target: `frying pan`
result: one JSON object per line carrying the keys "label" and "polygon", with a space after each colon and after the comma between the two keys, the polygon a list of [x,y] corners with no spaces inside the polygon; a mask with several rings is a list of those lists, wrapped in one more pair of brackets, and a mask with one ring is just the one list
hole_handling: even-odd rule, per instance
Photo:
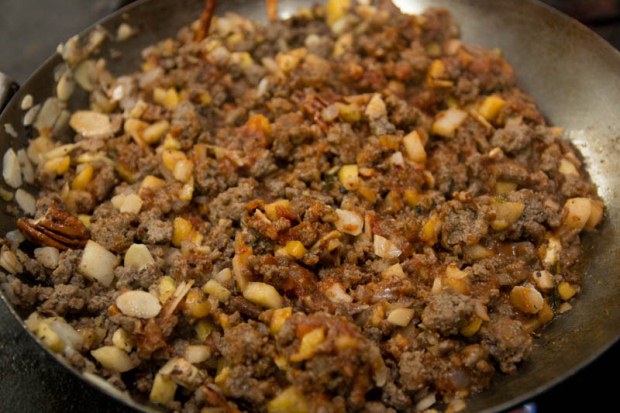
{"label": "frying pan", "polygon": [[[463,37],[466,42],[490,48],[500,48],[516,70],[520,87],[535,98],[544,115],[554,124],[565,128],[567,135],[583,154],[590,174],[607,206],[606,220],[597,233],[585,236],[582,266],[585,273],[583,291],[571,312],[556,319],[536,342],[536,350],[529,361],[522,364],[517,374],[497,376],[490,389],[474,396],[468,402],[467,412],[493,412],[505,409],[540,393],[573,374],[593,360],[616,342],[620,336],[620,176],[614,162],[619,159],[620,123],[617,106],[620,101],[620,54],[596,35],[575,21],[539,3],[529,0],[395,0],[405,12],[419,12],[428,7],[447,7],[461,24]],[[139,28],[139,35],[124,42],[102,47],[102,56],[109,56],[110,46],[122,53],[123,58],[107,60],[112,73],[119,74],[139,69],[140,49],[166,36],[173,36],[180,27],[197,18],[203,5],[202,0],[141,0],[105,19],[99,24],[113,33],[123,20]],[[25,84],[15,93],[15,85],[0,75],[0,109],[4,99],[14,94],[0,115],[0,126],[10,122],[19,135],[14,139],[0,128],[0,154],[10,147],[24,147],[31,133],[22,126],[23,112],[19,107],[22,97],[30,93],[38,104],[53,94],[53,70],[61,61],[60,56],[53,56],[39,68]],[[220,0],[216,15],[231,11],[256,19],[265,19],[264,2],[260,0]],[[71,370],[78,377],[89,382],[118,402],[103,398],[105,411],[121,411],[122,405],[144,411],[152,409]],[[280,0],[280,16],[286,17],[299,7],[309,3],[302,0]],[[15,228],[14,218],[6,213],[3,205],[0,214],[0,232],[4,233]],[[3,303],[21,324],[24,314],[18,314],[0,293]],[[48,396],[65,400],[72,407],[70,394]],[[84,387],[76,378],[67,382],[67,386]],[[62,359],[48,352],[44,359],[55,358],[70,369]],[[85,103],[85,97],[77,95],[72,104]]]}

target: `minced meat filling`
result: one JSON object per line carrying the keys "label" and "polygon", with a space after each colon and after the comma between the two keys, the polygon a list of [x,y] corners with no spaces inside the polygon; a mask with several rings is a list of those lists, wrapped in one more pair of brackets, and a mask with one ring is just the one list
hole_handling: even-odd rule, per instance
{"label": "minced meat filling", "polygon": [[531,98],[517,88],[514,71],[499,52],[461,43],[457,24],[444,9],[431,9],[420,15],[404,15],[390,8],[355,5],[349,12],[330,3],[302,10],[289,19],[264,25],[233,14],[214,19],[209,36],[199,41],[197,23],[144,50],[141,71],[116,78],[106,70],[104,61],[68,61],[81,87],[86,69],[90,69],[90,109],[76,112],[68,118],[75,140],[65,147],[47,130],[31,142],[27,152],[36,169],[36,182],[40,190],[36,215],[17,222],[27,241],[4,240],[0,264],[7,272],[3,285],[16,306],[32,313],[26,324],[45,344],[85,372],[95,373],[131,395],[174,411],[281,412],[385,412],[425,410],[432,406],[457,412],[469,394],[486,389],[496,373],[512,373],[533,349],[533,333],[570,307],[569,301],[582,288],[580,274],[574,269],[580,254],[580,231],[595,229],[604,210],[575,150],[562,136],[562,130],[548,125]]}

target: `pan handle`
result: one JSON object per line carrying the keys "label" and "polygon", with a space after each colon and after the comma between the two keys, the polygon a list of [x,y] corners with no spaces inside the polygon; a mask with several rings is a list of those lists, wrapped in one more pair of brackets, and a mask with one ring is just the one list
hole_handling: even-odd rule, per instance
{"label": "pan handle", "polygon": [[7,105],[11,98],[15,93],[18,90],[19,86],[15,81],[0,71],[0,114],[4,109],[6,105]]}

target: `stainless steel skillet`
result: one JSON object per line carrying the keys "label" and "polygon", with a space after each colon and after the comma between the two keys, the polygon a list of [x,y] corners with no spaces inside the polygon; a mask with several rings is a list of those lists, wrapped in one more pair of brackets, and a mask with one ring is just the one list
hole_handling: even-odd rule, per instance
{"label": "stainless steel skillet", "polygon": [[[555,124],[565,127],[568,136],[578,146],[585,158],[592,176],[608,208],[607,218],[600,232],[587,238],[583,266],[586,273],[583,293],[570,313],[555,320],[537,343],[537,350],[530,361],[524,364],[515,376],[499,376],[491,389],[472,398],[467,411],[496,411],[504,409],[541,392],[569,376],[594,359],[615,342],[620,335],[620,240],[618,225],[620,178],[615,166],[619,155],[616,142],[620,139],[620,112],[616,107],[620,99],[620,54],[595,35],[577,23],[537,3],[517,0],[403,0],[397,2],[404,10],[415,12],[431,6],[447,7],[461,24],[465,41],[503,50],[509,61],[516,69],[521,87],[535,97],[545,115]],[[141,49],[157,40],[174,34],[179,27],[198,17],[203,3],[199,0],[147,0],[136,3],[124,11],[130,23],[140,28],[140,35],[125,42],[111,45],[124,55],[121,59],[108,61],[115,74],[137,69]],[[61,61],[57,56],[46,62],[18,92],[0,116],[0,126],[10,122],[17,131],[19,139],[12,138],[0,127],[0,154],[10,146],[23,146],[28,135],[22,125],[23,112],[18,108],[22,97],[30,93],[38,103],[53,94],[53,70]],[[264,1],[222,0],[216,13],[231,11],[256,18],[265,19]],[[285,16],[308,2],[300,0],[280,0],[280,13]],[[123,19],[122,12],[103,20],[102,25],[113,33]],[[5,232],[14,228],[14,218],[3,213],[0,217],[0,231]],[[124,403],[139,408],[136,403],[121,398]],[[69,402],[71,396],[61,395]],[[102,55],[109,55],[105,47]]]}

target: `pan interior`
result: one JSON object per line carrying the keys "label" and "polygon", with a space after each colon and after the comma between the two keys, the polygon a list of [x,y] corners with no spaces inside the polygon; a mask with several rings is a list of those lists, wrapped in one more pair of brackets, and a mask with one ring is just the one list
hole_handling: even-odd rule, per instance
{"label": "pan interior", "polygon": [[[447,7],[461,24],[464,41],[486,47],[501,49],[517,72],[519,86],[534,97],[542,111],[551,123],[565,128],[566,134],[579,149],[607,207],[605,223],[597,233],[586,237],[583,264],[585,273],[584,288],[572,311],[554,321],[537,341],[536,350],[529,361],[523,364],[516,375],[497,377],[492,388],[471,398],[466,411],[487,412],[505,409],[542,391],[577,371],[614,343],[620,335],[620,274],[619,211],[620,176],[616,171],[614,160],[619,159],[620,123],[615,103],[620,101],[620,54],[596,35],[578,23],[538,3],[520,0],[395,0],[406,12],[419,12],[428,7]],[[140,35],[112,46],[124,56],[108,63],[115,74],[137,70],[142,48],[176,32],[178,28],[196,18],[203,3],[199,0],[138,1],[123,12],[104,19],[101,25],[113,33],[123,19],[140,29]],[[3,154],[8,147],[24,147],[28,136],[22,124],[23,112],[18,108],[21,98],[30,93],[38,103],[53,94],[53,68],[61,62],[57,55],[43,65],[20,90],[0,117],[0,124],[11,123],[21,139],[15,139],[0,131],[0,150]],[[220,3],[218,14],[230,11],[261,20],[265,20],[264,1],[229,0]],[[285,17],[307,2],[300,0],[281,0],[279,11]],[[14,218],[1,209],[0,216],[0,232],[14,229]],[[103,55],[107,56],[110,49],[104,48]]]}

